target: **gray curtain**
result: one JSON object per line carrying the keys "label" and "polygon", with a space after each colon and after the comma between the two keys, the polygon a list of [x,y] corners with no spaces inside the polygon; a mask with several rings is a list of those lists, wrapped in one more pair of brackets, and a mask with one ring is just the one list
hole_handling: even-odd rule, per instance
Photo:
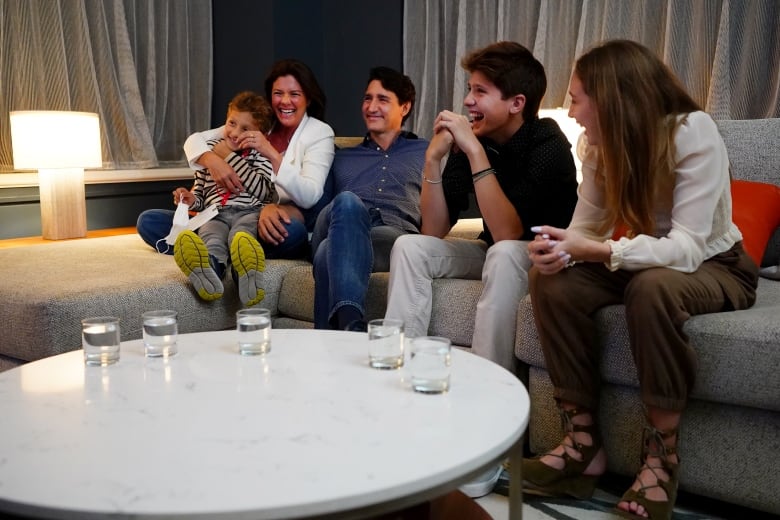
{"label": "gray curtain", "polygon": [[643,0],[411,0],[404,3],[404,68],[419,90],[411,127],[421,136],[430,137],[433,120],[441,109],[461,110],[467,76],[460,66],[460,60],[468,51],[499,40],[514,40],[529,48],[545,66],[548,78],[548,90],[542,104],[543,108],[568,107],[568,84],[575,59],[592,45],[606,39],[621,38],[638,41],[652,49],[675,71],[697,101],[717,119],[780,118],[780,2],[763,0],[711,0],[689,1]]}
{"label": "gray curtain", "polygon": [[[8,113],[14,110],[72,110],[98,113],[101,125],[104,167],[115,169],[184,166],[182,144],[191,131],[210,127],[212,51],[211,0],[0,0],[0,170],[13,170]],[[41,147],[45,148],[47,139],[57,139],[41,128]]]}

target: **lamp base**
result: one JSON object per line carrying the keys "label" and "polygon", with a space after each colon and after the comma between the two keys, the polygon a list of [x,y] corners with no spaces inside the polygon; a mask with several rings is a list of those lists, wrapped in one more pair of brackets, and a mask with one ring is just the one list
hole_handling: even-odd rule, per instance
{"label": "lamp base", "polygon": [[67,169],[39,169],[39,178],[42,233],[44,239],[55,240],[85,237],[87,233],[84,176],[84,171],[81,167]]}

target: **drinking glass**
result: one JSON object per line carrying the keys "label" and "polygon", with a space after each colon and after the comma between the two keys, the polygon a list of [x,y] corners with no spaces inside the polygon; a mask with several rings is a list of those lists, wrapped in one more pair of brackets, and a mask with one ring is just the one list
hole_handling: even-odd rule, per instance
{"label": "drinking glass", "polygon": [[85,364],[89,366],[104,366],[116,363],[120,356],[120,335],[119,318],[105,316],[82,319],[82,342]]}
{"label": "drinking glass", "polygon": [[239,341],[239,352],[243,355],[256,355],[269,353],[271,349],[271,320],[270,311],[266,309],[255,308],[237,310],[236,319]]}
{"label": "drinking glass", "polygon": [[142,314],[143,327],[143,338],[146,357],[166,357],[175,355],[177,352],[177,337],[178,333],[177,312],[172,310],[156,310],[146,312]]}
{"label": "drinking glass", "polygon": [[368,322],[368,347],[369,365],[374,368],[385,369],[395,369],[399,368],[403,365],[404,355],[404,325],[402,320],[392,319],[375,319]]}
{"label": "drinking glass", "polygon": [[423,336],[411,339],[410,346],[409,370],[412,388],[417,392],[433,394],[443,393],[449,390],[450,384],[451,350],[451,341],[445,337]]}

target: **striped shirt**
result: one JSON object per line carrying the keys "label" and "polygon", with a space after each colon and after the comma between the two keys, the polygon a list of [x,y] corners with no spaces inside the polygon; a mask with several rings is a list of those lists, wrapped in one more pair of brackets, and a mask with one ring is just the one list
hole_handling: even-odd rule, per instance
{"label": "striped shirt", "polygon": [[[195,181],[191,191],[195,196],[196,200],[190,209],[194,211],[201,211],[207,207],[214,205],[247,206],[260,207],[267,203],[274,202],[277,197],[272,178],[273,170],[269,160],[254,149],[246,149],[231,153],[224,160],[233,168],[244,186],[245,190],[237,194],[229,194],[220,189],[215,183],[207,168],[195,171]],[[208,144],[210,148],[223,139],[208,140]]]}

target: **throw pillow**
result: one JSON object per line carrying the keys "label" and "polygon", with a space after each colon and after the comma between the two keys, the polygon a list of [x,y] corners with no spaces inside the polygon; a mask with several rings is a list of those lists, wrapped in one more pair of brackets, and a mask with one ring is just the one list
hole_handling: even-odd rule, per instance
{"label": "throw pillow", "polygon": [[760,267],[766,247],[774,232],[780,225],[780,187],[766,183],[733,179],[731,184],[732,204],[732,219],[743,234],[743,245],[746,251]]}

